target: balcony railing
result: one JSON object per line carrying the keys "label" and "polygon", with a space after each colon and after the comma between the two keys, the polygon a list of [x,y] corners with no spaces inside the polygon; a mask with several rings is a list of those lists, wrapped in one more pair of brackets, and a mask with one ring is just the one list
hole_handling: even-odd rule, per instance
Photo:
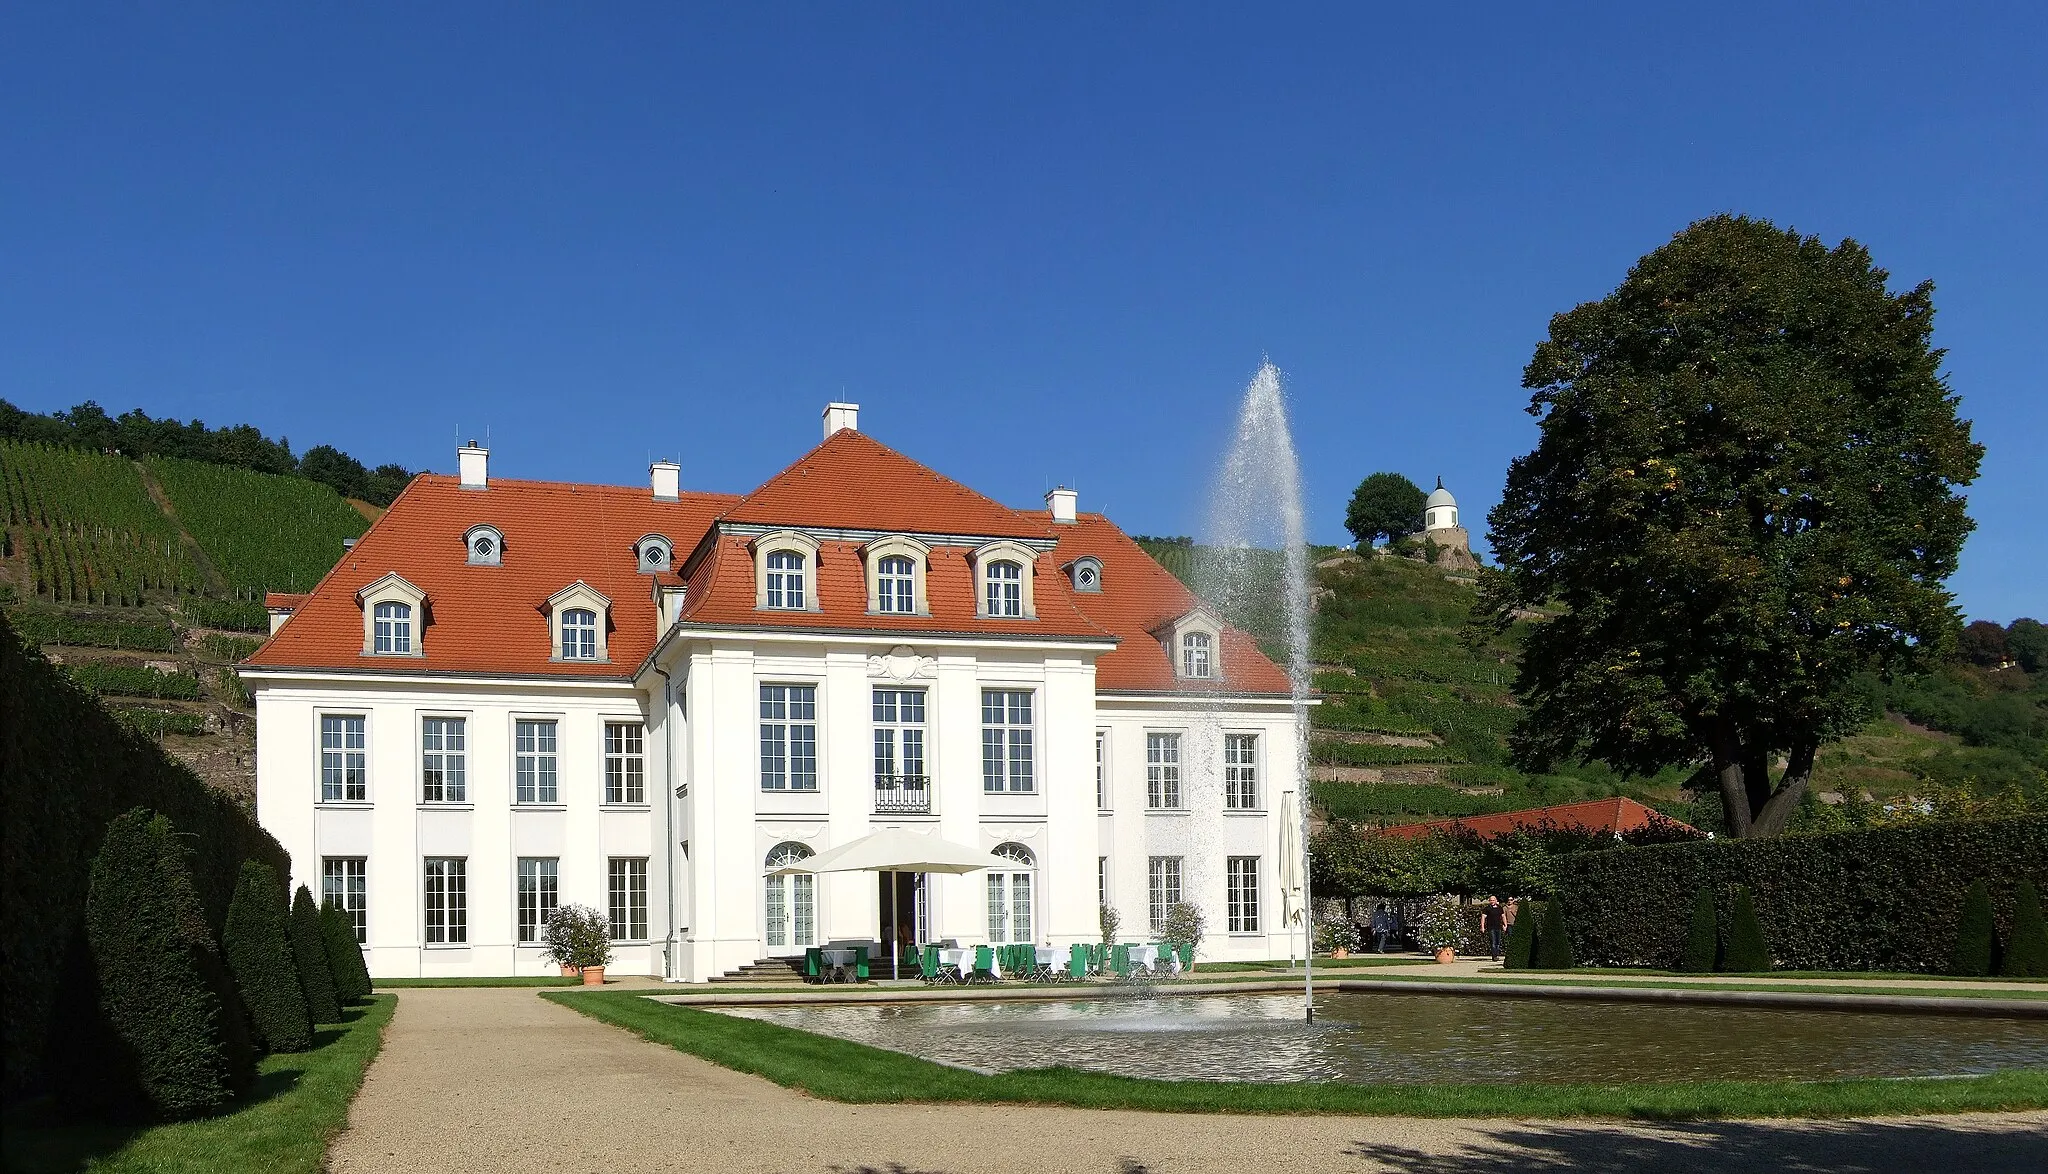
{"label": "balcony railing", "polygon": [[921,775],[878,775],[875,779],[875,813],[880,814],[928,814],[931,809],[931,790],[928,777]]}

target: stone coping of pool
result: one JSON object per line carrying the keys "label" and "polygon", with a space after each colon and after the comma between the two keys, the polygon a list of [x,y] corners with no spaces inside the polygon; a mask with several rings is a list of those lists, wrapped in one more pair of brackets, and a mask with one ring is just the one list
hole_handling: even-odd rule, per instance
{"label": "stone coping of pool", "polygon": [[[1765,1008],[2048,1019],[2048,1000],[1920,995],[1845,994],[1771,990],[1716,990],[1681,987],[1551,985],[1496,982],[1410,982],[1340,978],[1317,981],[1316,991],[1466,997],[1471,996],[1760,1007]],[[1027,1002],[1301,992],[1301,982],[1276,980],[1221,983],[1094,984],[1019,988],[986,987],[908,988],[869,990],[826,987],[815,990],[779,992],[714,992],[646,995],[657,1001],[690,1006],[784,1006],[1005,1001]]]}

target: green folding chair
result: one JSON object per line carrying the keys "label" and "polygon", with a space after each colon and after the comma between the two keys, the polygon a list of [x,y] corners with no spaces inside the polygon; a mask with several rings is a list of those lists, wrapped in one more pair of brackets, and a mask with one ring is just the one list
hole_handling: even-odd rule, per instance
{"label": "green folding chair", "polygon": [[1105,943],[1095,943],[1088,946],[1089,974],[1101,976],[1107,966],[1109,946]]}
{"label": "green folding chair", "polygon": [[938,980],[939,961],[938,948],[934,945],[924,945],[919,954],[919,962],[922,979],[926,984],[935,984]]}
{"label": "green folding chair", "polygon": [[974,970],[967,980],[972,983],[994,983],[995,977],[992,966],[995,957],[991,947],[984,945],[974,947]]}
{"label": "green folding chair", "polygon": [[1089,971],[1089,950],[1087,946],[1076,943],[1070,947],[1070,954],[1067,969],[1068,977],[1077,981],[1083,979]]}
{"label": "green folding chair", "polygon": [[1131,972],[1131,964],[1129,954],[1129,945],[1125,943],[1118,943],[1111,949],[1110,968],[1118,979],[1129,979]]}
{"label": "green folding chair", "polygon": [[1182,943],[1176,948],[1181,964],[1182,973],[1192,973],[1194,962],[1194,947],[1192,943]]}
{"label": "green folding chair", "polygon": [[855,964],[854,968],[856,981],[864,982],[870,978],[870,971],[868,951],[866,946],[854,946]]}
{"label": "green folding chair", "polygon": [[803,976],[806,982],[823,982],[824,968],[821,949],[815,946],[806,948],[803,967]]}

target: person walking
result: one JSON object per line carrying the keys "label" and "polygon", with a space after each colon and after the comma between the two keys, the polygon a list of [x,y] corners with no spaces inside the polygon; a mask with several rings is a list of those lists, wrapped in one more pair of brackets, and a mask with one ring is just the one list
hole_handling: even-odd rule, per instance
{"label": "person walking", "polygon": [[1502,954],[1503,940],[1507,927],[1507,911],[1497,896],[1490,896],[1482,916],[1482,925],[1488,939],[1492,960],[1499,961]]}
{"label": "person walking", "polygon": [[1376,907],[1370,919],[1369,925],[1375,940],[1376,953],[1384,954],[1392,927],[1392,920],[1386,904],[1382,901]]}

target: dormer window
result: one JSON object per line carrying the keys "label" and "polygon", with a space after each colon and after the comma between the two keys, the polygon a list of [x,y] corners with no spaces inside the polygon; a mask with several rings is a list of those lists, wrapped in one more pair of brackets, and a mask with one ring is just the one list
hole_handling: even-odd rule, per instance
{"label": "dormer window", "polygon": [[584,608],[571,608],[562,613],[561,626],[562,658],[566,660],[597,660],[597,618],[595,612]]}
{"label": "dormer window", "polygon": [[502,560],[503,541],[502,534],[494,527],[487,525],[478,525],[465,532],[466,560],[469,565],[499,566]]}
{"label": "dormer window", "polygon": [[1004,540],[990,543],[974,551],[972,556],[975,568],[977,608],[980,618],[1021,619],[1036,619],[1032,568],[1037,552],[1018,542]]}
{"label": "dormer window", "polygon": [[1182,675],[1189,678],[1204,679],[1212,677],[1212,659],[1213,637],[1207,632],[1197,631],[1185,633],[1182,637]]}
{"label": "dormer window", "polygon": [[757,537],[752,545],[756,566],[756,608],[766,610],[817,610],[817,576],[818,542],[807,535],[793,531],[784,531]]}
{"label": "dormer window", "polygon": [[906,536],[894,535],[870,541],[860,549],[866,568],[870,614],[929,615],[925,587],[925,575],[930,553],[927,545]]}
{"label": "dormer window", "polygon": [[610,600],[580,579],[551,596],[545,605],[549,615],[552,659],[559,661],[605,662],[609,660],[607,631]]}
{"label": "dormer window", "polygon": [[985,593],[985,614],[992,617],[1010,618],[1023,616],[1022,569],[1020,564],[1006,559],[990,562],[986,570]]}
{"label": "dormer window", "polygon": [[1199,607],[1153,629],[1178,679],[1199,681],[1220,679],[1224,673],[1221,661],[1223,624],[1204,609]]}
{"label": "dormer window", "polygon": [[1102,592],[1102,564],[1092,556],[1084,556],[1067,565],[1067,570],[1074,588],[1077,592],[1098,593]]}
{"label": "dormer window", "polygon": [[377,654],[410,655],[413,647],[413,608],[409,603],[393,601],[375,604],[373,610],[373,652]]}
{"label": "dormer window", "polygon": [[664,536],[657,534],[649,534],[643,536],[635,545],[637,566],[640,573],[659,574],[669,570],[673,559],[672,546]]}
{"label": "dormer window", "polygon": [[424,655],[422,641],[427,620],[426,595],[422,590],[393,571],[382,576],[360,590],[355,598],[362,609],[364,633],[362,654],[368,656],[418,657]]}
{"label": "dormer window", "polygon": [[908,614],[915,611],[915,561],[905,556],[890,556],[880,560],[877,570],[877,610],[884,613]]}
{"label": "dormer window", "polygon": [[781,609],[802,609],[806,597],[805,582],[805,559],[802,554],[792,551],[777,551],[768,555],[766,581],[767,607]]}

